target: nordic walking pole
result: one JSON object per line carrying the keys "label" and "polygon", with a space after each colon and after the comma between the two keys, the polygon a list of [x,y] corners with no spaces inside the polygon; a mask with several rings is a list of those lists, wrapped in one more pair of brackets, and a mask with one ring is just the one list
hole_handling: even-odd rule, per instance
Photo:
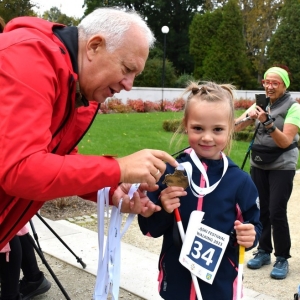
{"label": "nordic walking pole", "polygon": [[[184,242],[185,235],[182,223],[180,214],[178,208],[175,208],[174,211],[175,217],[179,231],[181,238],[182,242]],[[199,286],[197,278],[193,273],[191,273],[193,284],[195,288],[196,293],[198,300],[203,300]]]}
{"label": "nordic walking pole", "polygon": [[27,236],[30,242],[35,250],[39,256],[42,262],[46,267],[54,280],[63,294],[67,300],[71,300],[71,299],[62,285],[55,274],[50,266],[46,260],[43,253],[39,243],[38,241],[38,237],[33,224],[32,220],[29,220],[32,231],[34,238],[35,236],[36,242],[36,243],[30,234]]}
{"label": "nordic walking pole", "polygon": [[55,236],[71,253],[72,254],[74,255],[77,260],[77,262],[81,264],[84,270],[86,268],[86,264],[82,261],[82,259],[77,256],[72,250],[62,239],[44,219],[39,213],[36,213],[36,215],[44,224]]}
{"label": "nordic walking pole", "polygon": [[[185,234],[182,223],[180,213],[178,208],[174,208],[174,213],[177,224],[181,238],[182,242],[184,242]],[[191,275],[193,283],[197,297],[198,300],[203,300],[198,282],[197,278],[192,272]],[[180,153],[189,148],[191,147],[189,146],[185,148],[174,154],[171,155],[174,156]]]}
{"label": "nordic walking pole", "polygon": [[239,248],[239,259],[238,272],[237,289],[237,300],[240,300],[241,298],[242,287],[243,275],[244,257],[245,251],[245,247],[240,245]]}

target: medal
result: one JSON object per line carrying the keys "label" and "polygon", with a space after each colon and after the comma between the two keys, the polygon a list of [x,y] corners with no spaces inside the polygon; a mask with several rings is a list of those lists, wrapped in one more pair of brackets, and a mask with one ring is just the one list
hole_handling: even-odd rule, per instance
{"label": "medal", "polygon": [[189,186],[188,180],[187,176],[185,176],[183,171],[179,170],[174,170],[176,171],[172,174],[169,174],[165,175],[165,178],[163,182],[165,184],[168,186],[176,186],[181,187],[185,189]]}

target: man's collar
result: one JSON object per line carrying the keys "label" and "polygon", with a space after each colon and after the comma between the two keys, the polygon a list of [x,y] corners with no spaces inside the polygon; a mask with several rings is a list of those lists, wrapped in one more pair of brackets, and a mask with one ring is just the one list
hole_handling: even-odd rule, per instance
{"label": "man's collar", "polygon": [[[78,74],[78,28],[74,26],[70,26],[68,27],[53,27],[53,33],[60,39],[67,49],[68,53],[70,56],[72,64],[73,70],[74,72]],[[87,99],[81,94],[79,84],[77,80],[76,87],[76,107],[82,106],[82,105],[86,107],[90,105]]]}

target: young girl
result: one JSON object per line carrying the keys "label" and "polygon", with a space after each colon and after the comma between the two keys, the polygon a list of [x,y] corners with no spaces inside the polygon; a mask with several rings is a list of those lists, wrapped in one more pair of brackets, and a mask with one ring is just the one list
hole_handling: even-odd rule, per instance
{"label": "young girl", "polygon": [[[155,237],[163,236],[163,242],[159,262],[159,291],[161,298],[169,300],[197,300],[190,271],[179,262],[181,247],[177,224],[173,212],[177,207],[180,213],[184,231],[186,231],[191,211],[200,210],[204,212],[203,224],[231,236],[212,285],[198,278],[198,282],[203,300],[219,299],[226,300],[236,299],[236,288],[238,269],[238,245],[242,245],[248,250],[256,245],[261,232],[261,225],[259,221],[258,192],[249,175],[243,171],[226,156],[221,152],[225,149],[230,150],[232,136],[234,129],[233,86],[226,84],[221,85],[211,82],[206,82],[200,85],[192,82],[187,88],[185,93],[189,93],[181,126],[176,133],[185,131],[188,136],[190,151],[182,153],[176,160],[180,163],[189,162],[192,167],[192,180],[197,186],[204,187],[206,174],[209,182],[206,186],[217,185],[213,191],[205,193],[205,196],[196,197],[189,186],[185,191],[182,187],[164,185],[165,175],[174,173],[174,167],[167,165],[166,171],[158,183],[159,187],[157,191],[148,193],[149,198],[156,204],[161,206],[162,210],[153,214],[149,217],[138,216],[140,228],[144,235]],[[200,163],[203,167],[200,171],[198,167]]]}

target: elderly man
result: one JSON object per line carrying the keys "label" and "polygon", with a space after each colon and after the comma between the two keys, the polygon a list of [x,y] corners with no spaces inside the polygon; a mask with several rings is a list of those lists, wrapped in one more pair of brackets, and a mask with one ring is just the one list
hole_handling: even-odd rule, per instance
{"label": "elderly man", "polygon": [[[110,204],[117,206],[122,197],[122,212],[140,213],[146,216],[161,209],[149,200],[144,191],[156,189],[156,183],[165,169],[165,161],[176,167],[176,161],[165,152],[157,150],[143,150],[121,158],[79,155],[76,150],[76,146],[92,124],[101,103],[118,91],[131,89],[135,78],[144,68],[149,51],[155,40],[154,36],[142,18],[135,12],[126,12],[114,9],[107,8],[96,10],[82,20],[78,27],[68,27],[32,17],[23,17],[14,19],[8,23],[0,37],[0,253],[0,273],[2,278],[8,278],[6,272],[13,272],[8,266],[7,254],[11,247],[11,263],[15,264],[13,274],[16,278],[7,291],[2,290],[2,300],[26,299],[45,292],[50,288],[50,283],[38,272],[36,277],[18,286],[19,273],[22,253],[16,252],[14,242],[24,226],[42,206],[44,202],[58,197],[78,195],[86,199],[97,201],[97,191],[105,187],[110,186]],[[140,187],[131,200],[127,194],[132,183],[141,183]]]}
{"label": "elderly man", "polygon": [[[86,132],[97,114],[99,103],[124,89],[131,90],[135,76],[143,71],[149,51],[156,39],[142,18],[135,12],[128,12],[107,8],[102,8],[96,10],[84,18],[78,27],[68,27],[32,17],[16,18],[9,22],[0,38],[0,207],[0,251],[17,232],[24,226],[41,207],[45,201],[64,196],[79,195],[84,198],[96,201],[96,191],[107,186],[111,187],[111,204],[118,206],[119,199],[123,198],[122,208],[124,212],[148,214],[160,209],[151,202],[142,191],[156,189],[155,184],[165,169],[165,162],[177,166],[174,158],[161,150],[143,150],[121,158],[80,155],[76,153],[76,146]],[[118,185],[122,182],[129,183],[142,183],[131,201],[127,195],[129,184]]]}

